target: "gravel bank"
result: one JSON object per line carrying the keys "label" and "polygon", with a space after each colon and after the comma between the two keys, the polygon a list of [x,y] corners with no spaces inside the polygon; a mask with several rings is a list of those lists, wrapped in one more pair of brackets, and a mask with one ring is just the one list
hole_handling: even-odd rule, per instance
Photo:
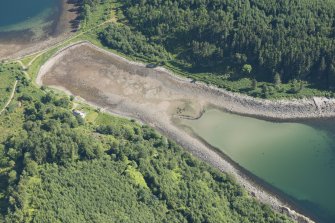
{"label": "gravel bank", "polygon": [[[323,97],[317,97],[301,99],[283,100],[270,100],[260,99],[237,93],[230,92],[226,90],[218,88],[214,86],[198,82],[193,83],[191,79],[189,79],[177,76],[168,70],[162,67],[152,69],[158,72],[150,72],[149,74],[154,77],[158,78],[179,88],[187,88],[189,94],[198,96],[199,97],[205,97],[209,103],[213,105],[233,113],[255,117],[279,120],[311,119],[320,118],[330,118],[335,117],[335,99],[330,99]],[[87,42],[76,43],[76,47],[84,45],[88,45],[99,51],[130,64],[133,65],[145,67],[145,64],[135,62],[131,62],[126,59]]]}
{"label": "gravel bank", "polygon": [[[134,73],[133,76],[143,76],[146,81],[157,81],[163,84],[159,87],[168,89],[174,94],[165,94],[162,96],[174,98],[179,101],[180,94],[189,100],[198,101],[203,105],[211,105],[229,111],[240,114],[265,118],[269,118],[278,120],[335,117],[335,112],[334,105],[335,101],[332,99],[318,98],[288,101],[288,100],[273,101],[257,99],[239,94],[233,93],[200,83],[192,83],[191,80],[176,76],[163,68],[147,69],[144,64],[129,61],[119,56],[95,46],[87,42],[81,42],[61,50],[52,58],[41,67],[36,81],[38,85],[42,85],[49,72],[58,64],[65,66],[64,61],[61,61],[63,57],[71,55],[77,48],[86,47],[93,49],[102,54],[106,55],[119,63],[127,64],[127,68]],[[87,103],[100,108],[107,112],[125,117],[133,118],[150,125],[158,130],[162,133],[175,141],[196,156],[221,170],[234,176],[239,184],[241,185],[254,196],[262,202],[268,204],[278,211],[285,213],[299,222],[313,222],[313,221],[291,209],[287,203],[276,196],[250,180],[249,176],[228,159],[219,155],[204,143],[177,127],[171,120],[171,114],[162,110],[166,108],[166,104],[162,103],[162,106],[152,106],[152,104],[140,103],[130,96],[123,97],[102,91],[96,88],[93,90],[91,85],[87,88],[88,84],[83,80],[87,93],[79,94],[75,90],[79,85],[72,88],[55,84],[53,87],[81,97]],[[194,113],[195,116],[201,114],[199,111]],[[98,80],[93,80],[92,84]]]}

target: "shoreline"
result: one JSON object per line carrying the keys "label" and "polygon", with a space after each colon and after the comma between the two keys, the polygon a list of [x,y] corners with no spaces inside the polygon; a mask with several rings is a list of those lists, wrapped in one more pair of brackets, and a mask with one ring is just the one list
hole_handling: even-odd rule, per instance
{"label": "shoreline", "polygon": [[[200,82],[194,82],[190,79],[177,75],[163,67],[150,68],[163,76],[169,81],[175,82],[179,85],[186,85],[194,89],[193,93],[200,95],[208,96],[211,105],[225,111],[240,115],[275,121],[287,121],[302,120],[335,118],[335,98],[318,97],[299,99],[284,99],[276,100],[260,99],[238,93],[234,93],[218,87]],[[102,53],[118,59],[131,65],[146,67],[145,63],[131,61],[119,55],[99,47],[88,41],[79,41],[61,49],[52,57],[54,57],[66,50],[84,45],[88,46]],[[40,75],[36,77],[38,80]]]}
{"label": "shoreline", "polygon": [[[84,99],[79,99],[92,106],[100,108],[109,113],[123,117],[136,119],[143,123],[149,124],[163,134],[167,136],[199,158],[224,172],[234,176],[237,182],[260,201],[269,205],[277,211],[284,213],[299,222],[313,222],[312,220],[290,208],[291,205],[287,204],[284,198],[279,198],[270,191],[252,180],[250,180],[250,176],[237,168],[230,160],[221,156],[206,145],[200,140],[193,137],[189,134],[172,124],[170,119],[154,113],[149,112],[145,114],[140,112],[137,108],[130,104],[125,103],[121,105],[119,110],[117,110],[96,104],[92,101],[87,101]],[[200,83],[191,83],[191,80],[177,76],[163,68],[155,68],[156,74],[150,74],[157,77],[164,78],[169,81],[176,82],[179,87],[186,85],[192,89],[191,94],[200,94],[209,99],[209,103],[235,113],[252,116],[253,115],[262,118],[270,118],[280,120],[315,118],[334,117],[335,113],[332,109],[329,113],[322,114],[316,104],[310,100],[306,99],[290,101],[273,101],[257,99],[250,100],[250,97],[236,94],[220,89]],[[42,86],[42,78],[52,66],[54,64],[67,53],[70,49],[86,45],[100,52],[118,59],[132,65],[145,67],[146,64],[130,61],[120,56],[100,48],[86,41],[75,43],[60,50],[40,68],[36,81],[37,85]],[[48,86],[60,90],[72,95],[71,91],[58,86]],[[272,107],[277,109],[266,112],[263,111]],[[312,106],[308,109],[300,110],[306,105]],[[283,110],[287,112],[283,115],[278,115]],[[292,104],[295,109],[286,108]],[[261,103],[260,110],[257,106]],[[313,111],[309,114],[305,112]]]}
{"label": "shoreline", "polygon": [[[229,163],[239,172],[240,176],[250,183],[251,185],[259,190],[265,191],[271,198],[270,202],[274,202],[274,199],[276,199],[280,202],[282,206],[276,206],[276,204],[270,205],[272,208],[281,213],[283,213],[299,222],[306,222],[310,223],[314,222],[318,222],[318,218],[310,213],[310,212],[301,208],[294,198],[287,194],[274,187],[270,184],[243,167],[238,163],[233,160],[220,149],[210,144],[204,139],[200,136],[195,133],[192,129],[182,124],[176,123],[179,128],[189,133],[190,135],[198,140],[212,150],[217,153],[218,156],[222,157],[225,161]],[[254,197],[258,200],[260,200],[254,192],[250,188],[246,188],[244,184],[239,185],[246,190],[250,196]]]}
{"label": "shoreline", "polygon": [[0,41],[0,47],[6,48],[7,47],[12,50],[6,50],[0,51],[0,60],[14,60],[20,59],[23,57],[31,55],[51,45],[59,43],[73,35],[73,30],[75,30],[71,23],[77,16],[77,13],[74,11],[69,11],[76,8],[75,4],[70,3],[66,0],[61,0],[60,7],[56,20],[52,22],[51,31],[45,35],[42,39],[37,41],[17,40],[10,40]]}

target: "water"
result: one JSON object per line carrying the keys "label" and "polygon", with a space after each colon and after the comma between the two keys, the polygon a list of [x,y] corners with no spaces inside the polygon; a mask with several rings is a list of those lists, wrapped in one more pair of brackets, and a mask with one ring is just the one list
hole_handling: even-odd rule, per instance
{"label": "water", "polygon": [[191,129],[197,135],[213,146],[219,149],[244,168],[293,199],[296,204],[303,210],[322,222],[326,222],[335,223],[335,129],[329,122],[320,123],[322,122],[304,124],[302,123],[276,123],[227,113],[214,109],[209,109],[199,120],[182,120],[181,123]]}
{"label": "water", "polygon": [[34,35],[37,36],[41,35],[44,32],[52,25],[55,19],[59,14],[62,0],[1,0],[0,5],[0,37],[6,35],[11,32],[16,32],[28,31]]}

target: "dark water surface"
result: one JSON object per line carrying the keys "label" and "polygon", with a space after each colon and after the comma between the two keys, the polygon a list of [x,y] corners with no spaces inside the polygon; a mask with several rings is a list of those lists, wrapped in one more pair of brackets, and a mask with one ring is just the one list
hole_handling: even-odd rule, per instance
{"label": "dark water surface", "polygon": [[234,161],[247,170],[284,194],[293,201],[297,207],[321,222],[334,223],[335,217],[335,121],[313,121],[301,123],[295,123],[291,122],[283,123],[276,123],[227,113],[214,109],[209,109],[199,120],[182,120],[182,125],[186,126],[192,130],[198,136],[227,155]]}
{"label": "dark water surface", "polygon": [[[30,35],[34,35],[34,39],[44,35],[54,24],[55,20],[58,19],[59,14],[61,10],[61,6],[62,2],[61,0],[0,0],[0,39],[11,35],[9,34],[18,35],[23,35],[22,32],[29,32]],[[12,37],[18,38],[21,36],[13,36]]]}

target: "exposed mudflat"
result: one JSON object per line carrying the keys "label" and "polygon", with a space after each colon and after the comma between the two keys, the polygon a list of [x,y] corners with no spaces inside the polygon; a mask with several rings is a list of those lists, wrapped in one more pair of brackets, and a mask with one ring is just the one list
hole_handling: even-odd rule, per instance
{"label": "exposed mudflat", "polygon": [[333,105],[334,101],[330,100],[324,103],[324,99],[311,99],[292,101],[280,101],[276,102],[260,100],[232,93],[199,83],[193,83],[189,80],[177,77],[162,68],[147,68],[141,64],[130,62],[116,55],[101,49],[88,43],[79,43],[62,50],[42,66],[36,81],[40,85],[46,85],[63,90],[69,93],[80,97],[90,104],[97,106],[108,112],[137,119],[156,128],[201,159],[209,163],[223,171],[231,174],[236,177],[237,181],[260,200],[283,212],[287,213],[300,222],[311,222],[307,218],[289,209],[286,204],[251,181],[246,174],[226,159],[219,155],[202,142],[181,129],[175,124],[174,120],[180,118],[198,118],[207,106],[212,106],[242,114],[272,118],[290,119],[291,118],[326,117],[335,115]]}
{"label": "exposed mudflat", "polygon": [[0,60],[11,59],[15,59],[41,50],[50,45],[57,43],[71,35],[77,28],[77,24],[76,20],[77,16],[77,8],[75,0],[62,0],[62,9],[58,17],[46,31],[45,29],[45,34],[38,38],[34,38],[33,33],[28,30],[16,31],[5,33],[0,33]]}

